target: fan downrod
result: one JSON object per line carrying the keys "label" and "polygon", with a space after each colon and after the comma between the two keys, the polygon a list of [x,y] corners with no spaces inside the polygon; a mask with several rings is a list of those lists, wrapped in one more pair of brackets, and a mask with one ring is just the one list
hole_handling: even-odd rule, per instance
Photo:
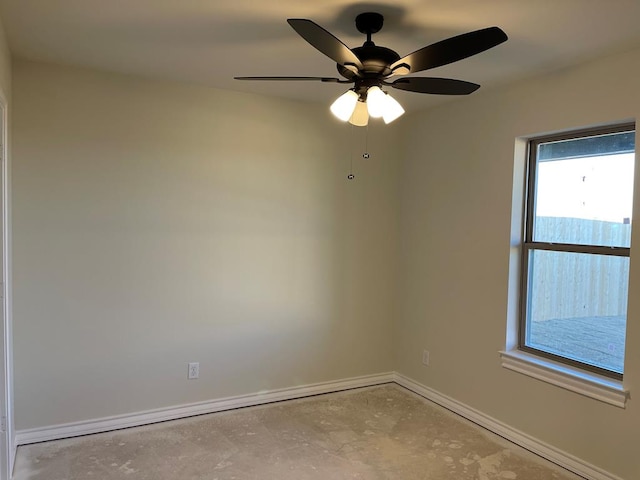
{"label": "fan downrod", "polygon": [[355,21],[356,27],[360,33],[366,34],[367,38],[363,46],[373,46],[375,45],[372,40],[372,34],[379,32],[383,26],[384,18],[381,14],[374,12],[365,12],[358,15],[357,16]]}
{"label": "fan downrod", "polygon": [[349,80],[356,81],[356,90],[379,84],[381,79],[387,76],[391,73],[390,65],[399,60],[400,56],[394,51],[388,48],[375,45],[371,38],[372,35],[380,31],[384,22],[384,18],[382,14],[375,12],[365,12],[357,15],[355,21],[356,26],[359,32],[366,34],[367,38],[362,47],[356,47],[351,50],[359,59],[362,63],[362,67],[357,74],[350,69],[340,64],[337,64],[338,71],[341,75]]}

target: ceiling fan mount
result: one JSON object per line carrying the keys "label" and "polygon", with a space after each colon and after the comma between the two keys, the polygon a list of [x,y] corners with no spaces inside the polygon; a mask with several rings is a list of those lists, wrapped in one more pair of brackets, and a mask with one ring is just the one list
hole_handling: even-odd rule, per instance
{"label": "ceiling fan mount", "polygon": [[374,12],[365,12],[356,16],[355,22],[357,30],[361,33],[366,34],[368,37],[372,34],[377,33],[381,30],[384,23],[384,17],[380,13]]}

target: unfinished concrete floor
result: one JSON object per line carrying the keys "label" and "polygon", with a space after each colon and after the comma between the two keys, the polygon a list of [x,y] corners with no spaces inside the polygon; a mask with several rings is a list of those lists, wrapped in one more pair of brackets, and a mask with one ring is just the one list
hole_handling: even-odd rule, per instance
{"label": "unfinished concrete floor", "polygon": [[182,480],[284,480],[331,479],[526,480],[571,480],[579,478],[394,384],[379,386],[224,412],[130,429],[19,447],[14,480],[82,480],[91,479]]}

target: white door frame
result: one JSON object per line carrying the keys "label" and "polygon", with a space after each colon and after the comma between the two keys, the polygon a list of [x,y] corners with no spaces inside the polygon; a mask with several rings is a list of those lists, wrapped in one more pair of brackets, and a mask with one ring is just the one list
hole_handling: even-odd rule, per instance
{"label": "white door frame", "polygon": [[0,480],[10,480],[12,473],[16,451],[13,416],[13,364],[11,306],[10,245],[10,207],[8,141],[8,105],[4,94],[0,91],[0,194],[1,215],[0,228],[1,260],[0,307],[0,331],[1,335],[0,346],[0,437]]}

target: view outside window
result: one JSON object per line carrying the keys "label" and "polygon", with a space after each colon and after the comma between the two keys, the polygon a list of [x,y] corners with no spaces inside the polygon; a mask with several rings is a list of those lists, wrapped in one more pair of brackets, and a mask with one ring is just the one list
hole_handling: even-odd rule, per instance
{"label": "view outside window", "polygon": [[635,131],[623,131],[612,133],[533,143],[535,159],[533,181],[528,208],[528,230],[525,245],[527,272],[527,297],[523,340],[526,347],[621,375],[623,371],[628,293],[629,255],[632,219]]}

